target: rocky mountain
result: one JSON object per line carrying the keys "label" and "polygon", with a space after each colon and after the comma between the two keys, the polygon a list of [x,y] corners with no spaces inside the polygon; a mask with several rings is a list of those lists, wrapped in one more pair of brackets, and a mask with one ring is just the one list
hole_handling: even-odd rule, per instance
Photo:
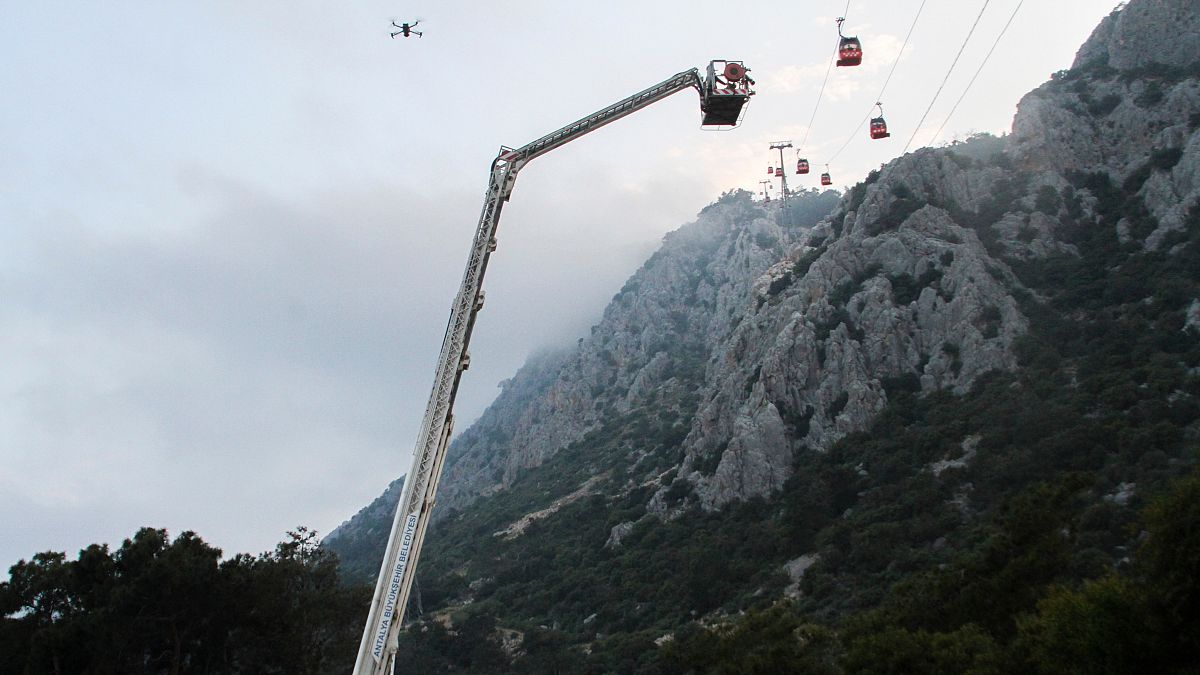
{"label": "rocky mountain", "polygon": [[[798,193],[785,213],[769,213],[740,190],[704,209],[695,221],[666,236],[662,246],[622,288],[589,334],[571,349],[547,350],[534,355],[511,379],[501,383],[501,393],[482,417],[452,442],[438,498],[440,516],[504,489],[527,471],[603,426],[606,419],[641,409],[656,409],[662,414],[691,417],[694,392],[703,380],[709,355],[733,332],[764,273],[790,250],[839,202],[836,191]],[[367,532],[378,541],[381,503],[377,501],[330,535],[330,541]]]}
{"label": "rocky mountain", "polygon": [[447,510],[463,508],[475,498],[508,487],[517,477],[602,426],[605,417],[651,407],[663,414],[690,416],[685,400],[704,375],[702,371],[717,346],[728,339],[766,270],[804,239],[809,229],[836,204],[835,191],[800,193],[781,226],[744,193],[732,193],[702,212],[696,221],[666,236],[662,246],[622,288],[588,336],[569,352],[547,353],[531,359],[512,380],[506,382],[495,404],[453,444],[439,501]]}
{"label": "rocky mountain", "polygon": [[[787,650],[809,649],[814,672],[833,672],[873,649],[886,661],[904,650],[880,647],[883,634],[928,657],[941,648],[980,659],[1029,659],[1024,627],[1039,625],[1040,600],[1058,588],[1136,569],[1140,509],[1196,463],[1200,414],[1200,7],[1184,0],[1134,0],[1101,22],[1070,68],[1021,99],[1011,134],[922,149],[894,160],[843,195],[802,193],[784,213],[732,191],[673,234],[616,296],[590,334],[573,347],[536,356],[504,386],[494,405],[453,443],[438,506],[440,513],[422,558],[423,629],[409,632],[406,646],[433,668],[686,672],[689,655],[740,629],[758,637],[786,624]],[[386,502],[377,502],[337,530],[325,543],[350,563],[387,538]],[[484,645],[469,657],[452,645]]]}

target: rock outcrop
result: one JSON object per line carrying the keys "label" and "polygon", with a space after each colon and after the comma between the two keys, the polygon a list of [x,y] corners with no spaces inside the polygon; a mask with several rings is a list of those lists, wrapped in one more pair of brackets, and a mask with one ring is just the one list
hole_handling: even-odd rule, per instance
{"label": "rock outcrop", "polygon": [[[801,445],[823,450],[849,432],[863,430],[887,402],[887,383],[910,380],[922,389],[951,388],[961,392],[983,373],[1015,367],[1010,345],[1027,325],[1010,291],[1011,273],[989,254],[974,231],[956,224],[946,210],[927,204],[901,219],[887,201],[911,175],[907,161],[886,170],[857,211],[836,214],[844,234],[814,250],[812,236],[793,252],[796,259],[821,251],[806,271],[788,262],[763,279],[756,300],[732,337],[719,349],[710,369],[705,398],[685,443],[687,454],[683,469],[697,486],[702,505],[713,508],[737,499],[770,495],[791,474],[794,451]],[[773,293],[780,274],[800,276],[793,284]],[[928,194],[921,201],[945,201],[945,196]],[[716,464],[711,476],[696,468]],[[972,176],[955,175],[965,186]],[[827,229],[814,230],[818,239]]]}
{"label": "rock outcrop", "polygon": [[1055,74],[1052,80],[1025,96],[1019,105],[1008,152],[1019,168],[1032,172],[1046,185],[1064,184],[1063,176],[1071,171],[1105,172],[1116,182],[1141,181],[1138,194],[1157,223],[1156,231],[1142,238],[1146,248],[1157,248],[1169,232],[1182,230],[1188,206],[1195,202],[1200,186],[1200,139],[1195,135],[1200,98],[1200,5],[1179,0],[1157,0],[1134,3],[1105,19],[1078,53],[1072,69]]}
{"label": "rock outcrop", "polygon": [[[701,383],[705,359],[740,320],[762,274],[810,229],[802,225],[781,226],[745,193],[735,191],[701,212],[696,221],[666,236],[661,249],[652,256],[613,299],[600,322],[570,352],[539,355],[504,384],[500,396],[476,423],[452,444],[439,498],[444,513],[507,486],[518,476],[599,427],[607,417],[646,407],[692,415],[682,400]],[[833,207],[833,193],[807,193],[798,198]]]}

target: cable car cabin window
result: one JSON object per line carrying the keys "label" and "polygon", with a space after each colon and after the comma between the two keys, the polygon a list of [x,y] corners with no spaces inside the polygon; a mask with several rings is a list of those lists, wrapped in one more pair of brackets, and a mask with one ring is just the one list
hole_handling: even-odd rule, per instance
{"label": "cable car cabin window", "polygon": [[832,185],[831,177],[829,173],[822,173],[820,180],[822,186],[827,186]]}
{"label": "cable car cabin window", "polygon": [[809,173],[810,169],[809,164],[806,160],[802,159],[797,162],[796,174],[805,174]]}
{"label": "cable car cabin window", "polygon": [[885,120],[881,117],[871,119],[870,128],[870,137],[873,139],[880,139],[890,137]]}
{"label": "cable car cabin window", "polygon": [[839,58],[836,63],[837,66],[857,66],[861,64],[863,54],[861,44],[856,37],[843,37],[840,42],[839,51]]}

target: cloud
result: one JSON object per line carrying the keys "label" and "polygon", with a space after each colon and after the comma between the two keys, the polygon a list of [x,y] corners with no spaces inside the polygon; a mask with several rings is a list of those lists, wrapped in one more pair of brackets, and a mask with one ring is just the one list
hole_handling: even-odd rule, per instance
{"label": "cloud", "polygon": [[819,90],[829,67],[827,62],[802,65],[787,65],[774,71],[767,77],[765,90],[781,93],[793,93],[810,92],[814,94]]}
{"label": "cloud", "polygon": [[[457,290],[478,215],[476,185],[420,193],[388,184],[337,188],[286,200],[234,176],[193,164],[175,173],[179,188],[197,208],[192,214],[161,213],[168,226],[85,224],[71,199],[53,212],[26,215],[8,235],[0,276],[0,346],[18,366],[0,373],[0,465],[5,467],[0,483],[16,511],[50,524],[72,508],[107,513],[104,529],[56,540],[53,547],[71,551],[96,540],[116,541],[143,525],[195,530],[231,551],[255,550],[301,522],[327,531],[408,468],[407,459],[422,416],[451,299]],[[524,174],[509,206],[485,287],[490,296],[473,337],[478,353],[464,381],[457,408],[460,432],[494,398],[496,383],[511,376],[534,348],[571,341],[596,321],[608,300],[657,245],[663,233],[680,225],[709,194],[709,184],[699,177],[662,176],[628,171],[602,156],[582,162],[544,163]],[[7,533],[0,554],[15,559],[46,548]]]}
{"label": "cloud", "polygon": [[[173,523],[238,546],[260,542],[300,522],[334,524],[350,503],[364,502],[400,472],[419,417],[449,298],[459,276],[472,222],[446,223],[442,204],[468,200],[452,193],[425,197],[389,185],[312,195],[291,204],[224,175],[193,169],[183,175],[192,193],[207,205],[205,212],[160,229],[83,227],[70,208],[21,221],[8,234],[24,246],[6,248],[0,284],[7,300],[0,309],[0,345],[14,365],[0,373],[0,454],[4,491],[35,519],[69,507],[104,510],[130,534],[139,525]],[[222,520],[217,514],[232,508],[257,515],[252,520]],[[396,408],[412,411],[405,426]]]}
{"label": "cloud", "polygon": [[[831,103],[861,98],[860,93],[879,90],[899,54],[904,41],[901,37],[888,33],[873,33],[867,25],[859,37],[863,40],[865,55],[862,65],[855,67],[843,67],[829,66],[834,54],[831,49],[829,60],[804,64],[789,64],[775,70],[765,79],[767,86],[763,89],[776,93],[792,94],[803,93],[817,95],[824,83],[823,98],[827,97]],[[904,50],[902,61],[910,58],[912,47],[911,43]]]}

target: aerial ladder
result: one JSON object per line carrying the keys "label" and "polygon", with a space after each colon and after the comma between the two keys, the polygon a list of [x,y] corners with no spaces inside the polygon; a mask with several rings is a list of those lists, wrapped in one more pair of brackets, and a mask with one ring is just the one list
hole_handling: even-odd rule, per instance
{"label": "aerial ladder", "polygon": [[699,92],[703,128],[733,128],[739,124],[755,85],[741,61],[714,60],[708,65],[704,76],[695,68],[680,73],[519,148],[502,147],[492,163],[487,191],[461,286],[454,301],[436,369],[434,383],[417,440],[414,457],[397,507],[353,672],[357,675],[389,675],[395,672],[399,634],[453,428],[452,409],[462,374],[470,366],[468,343],[484,298],[482,283],[491,252],[496,251],[496,234],[503,203],[509,200],[519,171],[530,161],[584,135],[690,87]]}

